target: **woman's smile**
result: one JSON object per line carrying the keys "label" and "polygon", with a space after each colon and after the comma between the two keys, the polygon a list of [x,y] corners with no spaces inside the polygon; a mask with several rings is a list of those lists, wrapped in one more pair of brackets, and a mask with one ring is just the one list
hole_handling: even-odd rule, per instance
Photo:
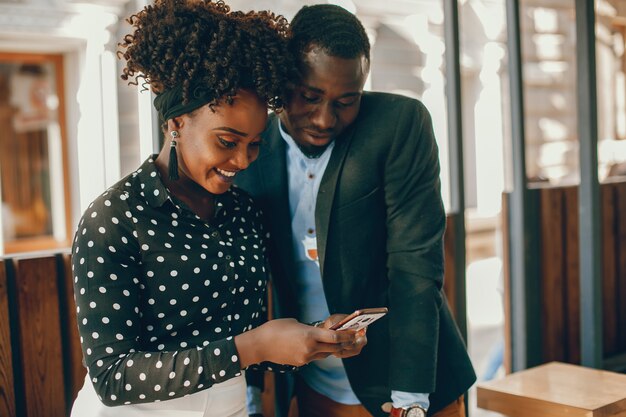
{"label": "woman's smile", "polygon": [[232,183],[236,174],[239,171],[230,171],[224,170],[217,168],[213,169],[215,170],[219,178],[223,181],[230,183]]}

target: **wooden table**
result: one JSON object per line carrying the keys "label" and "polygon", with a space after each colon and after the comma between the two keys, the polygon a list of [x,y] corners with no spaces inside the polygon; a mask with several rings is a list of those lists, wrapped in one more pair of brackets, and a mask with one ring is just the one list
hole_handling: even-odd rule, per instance
{"label": "wooden table", "polygon": [[626,417],[626,375],[556,362],[543,365],[511,374],[501,379],[477,384],[477,407],[504,414],[511,417]]}

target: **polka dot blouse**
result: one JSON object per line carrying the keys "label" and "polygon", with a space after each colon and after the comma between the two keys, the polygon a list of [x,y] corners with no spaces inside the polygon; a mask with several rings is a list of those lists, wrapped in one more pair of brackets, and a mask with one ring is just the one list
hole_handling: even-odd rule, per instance
{"label": "polka dot blouse", "polygon": [[263,232],[259,214],[248,195],[235,187],[217,198],[215,220],[209,224],[194,214],[164,187],[151,157],[136,171],[98,197],[84,213],[73,241],[72,263],[79,329],[85,363],[100,399],[107,405],[116,405],[164,400],[193,393],[241,374],[240,364],[233,337],[261,324],[265,317],[266,269]]}

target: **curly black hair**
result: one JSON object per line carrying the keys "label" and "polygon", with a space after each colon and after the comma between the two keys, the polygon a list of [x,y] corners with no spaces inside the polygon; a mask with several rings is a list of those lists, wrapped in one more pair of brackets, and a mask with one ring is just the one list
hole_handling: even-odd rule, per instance
{"label": "curly black hair", "polygon": [[192,89],[202,85],[204,95],[208,93],[213,105],[223,100],[230,104],[238,89],[248,89],[254,92],[267,103],[270,109],[277,109],[282,106],[288,84],[293,78],[293,61],[287,50],[286,38],[288,27],[287,20],[268,11],[246,12],[232,11],[223,1],[201,0],[156,0],[154,5],[149,5],[126,20],[135,27],[133,33],[126,35],[118,45],[122,50],[117,52],[127,61],[121,78],[136,86],[140,81],[158,94],[176,88],[182,89],[182,102],[186,104],[192,97]]}
{"label": "curly black hair", "polygon": [[348,59],[364,56],[369,62],[370,58],[370,43],[366,32],[362,24],[356,16],[340,6],[328,4],[318,4],[320,5],[305,6],[300,9],[292,20],[290,30],[289,49],[294,56],[301,59],[304,54],[310,51],[312,47],[317,46],[332,56]]}

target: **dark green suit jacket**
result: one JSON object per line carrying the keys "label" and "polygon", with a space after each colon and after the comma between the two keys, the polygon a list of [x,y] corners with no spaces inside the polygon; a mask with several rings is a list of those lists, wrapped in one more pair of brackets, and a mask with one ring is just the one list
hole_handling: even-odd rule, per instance
{"label": "dark green suit jacket", "polygon": [[[440,194],[438,151],[428,110],[418,101],[397,95],[381,93],[364,93],[360,111],[354,123],[338,138],[320,186],[315,213],[319,261],[326,298],[331,313],[349,313],[358,308],[388,306],[389,314],[368,328],[368,344],[360,355],[343,361],[354,393],[374,416],[385,416],[379,406],[390,400],[391,390],[430,393],[431,414],[452,402],[467,390],[476,379],[463,342],[443,294],[443,235],[445,227],[445,215]],[[298,317],[293,280],[294,268],[287,185],[286,144],[279,134],[277,118],[272,114],[258,160],[237,176],[237,184],[254,196],[261,206],[271,233],[270,259],[279,317]]]}

